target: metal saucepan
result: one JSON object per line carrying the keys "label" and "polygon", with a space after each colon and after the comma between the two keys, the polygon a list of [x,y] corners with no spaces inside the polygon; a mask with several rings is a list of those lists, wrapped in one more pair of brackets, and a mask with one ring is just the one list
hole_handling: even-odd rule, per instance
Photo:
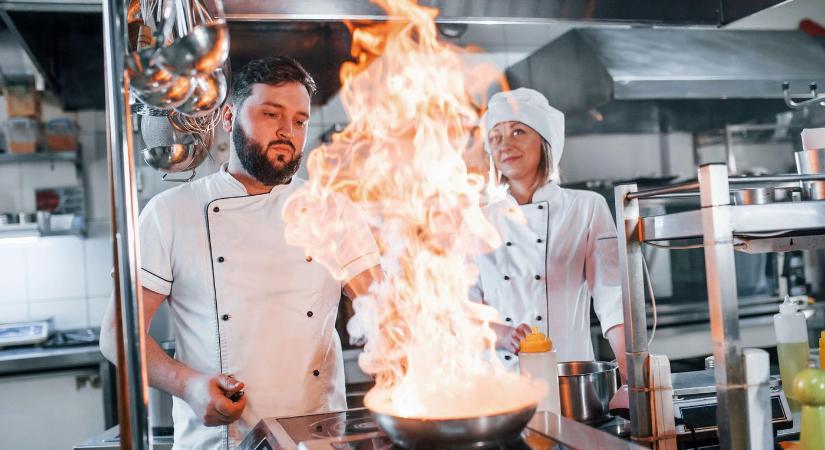
{"label": "metal saucepan", "polygon": [[[520,437],[522,431],[535,413],[537,403],[533,403],[511,411],[498,414],[476,417],[449,419],[430,419],[401,417],[369,410],[379,426],[395,444],[407,449],[464,448],[491,446],[502,448]],[[365,405],[370,405],[371,390],[364,399]]]}
{"label": "metal saucepan", "polygon": [[[795,152],[798,174],[816,174],[825,173],[825,149],[814,149]],[[802,192],[804,200],[825,200],[825,181],[813,181],[809,182],[802,182]]]}
{"label": "metal saucepan", "polygon": [[773,198],[774,202],[793,202],[802,200],[801,191],[799,187],[780,187],[782,186],[773,188],[774,196]]}
{"label": "metal saucepan", "polygon": [[609,402],[611,398],[618,389],[619,381],[618,365],[614,362],[576,361],[558,363],[560,403],[562,415],[581,422],[590,423],[597,423],[610,419],[609,408]]}
{"label": "metal saucepan", "polygon": [[774,191],[772,188],[763,187],[751,188],[733,191],[734,201],[736,205],[758,205],[772,203],[774,198]]}

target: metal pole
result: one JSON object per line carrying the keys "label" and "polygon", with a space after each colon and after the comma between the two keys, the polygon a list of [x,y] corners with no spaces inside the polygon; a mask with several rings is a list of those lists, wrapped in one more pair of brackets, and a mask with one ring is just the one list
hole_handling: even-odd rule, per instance
{"label": "metal pole", "polygon": [[140,450],[149,449],[150,433],[148,422],[148,389],[146,383],[145,343],[143,337],[143,317],[141,287],[137,272],[138,264],[138,245],[136,227],[137,201],[134,180],[132,137],[130,114],[128,107],[128,79],[124,71],[127,51],[126,18],[127,7],[124,0],[104,0],[103,5],[107,130],[107,145],[109,156],[115,214],[112,218],[112,224],[116,229],[115,240],[117,277],[116,296],[120,298],[120,309],[124,318],[118,325],[122,327],[123,345],[118,344],[119,360],[126,363],[118,366],[120,398],[128,402],[128,419],[121,422],[121,448]]}
{"label": "metal pole", "polygon": [[818,181],[825,180],[825,174],[791,174],[767,176],[735,177],[729,177],[729,184],[733,185],[740,184],[774,183],[782,183],[800,181]]}
{"label": "metal pole", "polygon": [[690,191],[695,190],[699,188],[699,183],[696,181],[689,181],[687,182],[681,183],[640,191],[629,192],[627,195],[628,200],[634,200],[638,198],[646,198],[666,194]]}
{"label": "metal pole", "polygon": [[638,200],[630,200],[628,194],[637,191],[637,184],[617,186],[614,191],[615,200],[620,272],[622,276],[623,312],[624,312],[628,386],[631,423],[631,433],[634,440],[646,442],[652,437],[652,427],[650,405],[650,388],[647,375],[648,343],[645,302],[642,244],[639,238],[640,217]]}
{"label": "metal pole", "polygon": [[737,288],[731,220],[728,169],[726,165],[717,163],[700,166],[699,174],[701,201],[701,212],[711,331],[715,364],[715,377],[718,401],[717,420],[720,447],[724,449],[749,450],[751,446],[747,389],[744,354],[740,337],[738,310]]}

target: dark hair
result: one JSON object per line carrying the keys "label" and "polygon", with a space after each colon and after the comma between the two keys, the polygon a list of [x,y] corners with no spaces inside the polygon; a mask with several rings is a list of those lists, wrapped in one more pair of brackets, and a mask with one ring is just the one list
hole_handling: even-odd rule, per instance
{"label": "dark hair", "polygon": [[230,100],[238,106],[251,95],[252,85],[258,83],[274,85],[290,82],[297,82],[303,84],[311,97],[317,90],[316,83],[304,67],[293,58],[285,56],[274,56],[250,61],[233,76]]}

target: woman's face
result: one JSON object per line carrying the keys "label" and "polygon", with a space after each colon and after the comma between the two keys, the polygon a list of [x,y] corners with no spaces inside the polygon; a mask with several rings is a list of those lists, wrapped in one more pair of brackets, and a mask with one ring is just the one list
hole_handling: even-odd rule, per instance
{"label": "woman's face", "polygon": [[488,134],[488,142],[495,166],[510,181],[517,181],[532,182],[537,174],[541,157],[541,148],[542,138],[538,133],[528,126],[520,122],[510,121],[496,124]]}

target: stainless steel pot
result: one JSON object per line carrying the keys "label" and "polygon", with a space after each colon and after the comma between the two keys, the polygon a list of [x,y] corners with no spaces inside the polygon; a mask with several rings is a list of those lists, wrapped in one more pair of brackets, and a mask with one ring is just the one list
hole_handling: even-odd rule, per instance
{"label": "stainless steel pot", "polygon": [[581,422],[590,423],[595,423],[607,420],[611,417],[609,413],[609,401],[618,388],[619,373],[617,364],[613,362],[573,361],[558,363],[560,403],[562,415]]}
{"label": "stainless steel pot", "polygon": [[736,205],[759,205],[773,202],[774,195],[774,191],[772,188],[761,187],[757,188],[742,189],[734,191],[734,200]]}
{"label": "stainless steel pot", "polygon": [[[797,168],[799,174],[816,174],[825,173],[825,148],[821,149],[816,149],[799,151],[795,153]],[[825,181],[813,181],[809,182],[802,182],[802,192],[804,200],[825,200]]]}
{"label": "stainless steel pot", "polygon": [[802,199],[800,187],[775,187],[773,191],[774,193],[774,202],[792,202],[799,201]]}

